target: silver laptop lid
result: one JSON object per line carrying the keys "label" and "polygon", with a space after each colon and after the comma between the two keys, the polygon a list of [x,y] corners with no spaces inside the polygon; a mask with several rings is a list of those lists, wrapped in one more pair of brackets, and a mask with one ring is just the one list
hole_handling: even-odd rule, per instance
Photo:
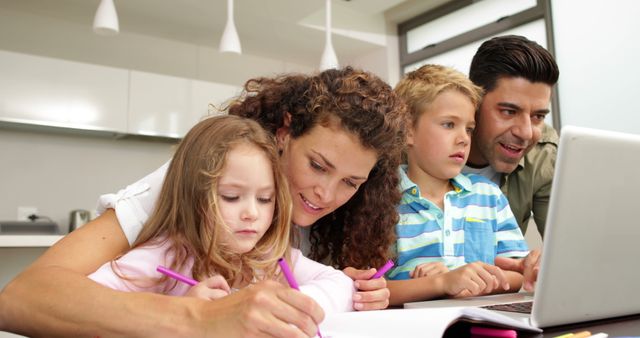
{"label": "silver laptop lid", "polygon": [[538,327],[544,327],[640,313],[640,248],[640,176],[637,172],[640,167],[640,135],[635,135],[568,126],[562,129],[543,246],[543,260],[538,277],[532,315],[532,324]]}

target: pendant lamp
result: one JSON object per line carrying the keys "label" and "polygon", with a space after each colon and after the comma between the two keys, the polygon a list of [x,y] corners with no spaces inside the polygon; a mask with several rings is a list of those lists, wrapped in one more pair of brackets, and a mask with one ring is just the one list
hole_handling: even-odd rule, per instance
{"label": "pendant lamp", "polygon": [[101,0],[95,15],[93,25],[93,29],[96,34],[103,35],[114,35],[118,34],[119,30],[119,25],[117,13],[115,7],[113,0]]}
{"label": "pendant lamp", "polygon": [[230,52],[234,53],[241,54],[241,46],[238,34],[235,26],[233,12],[233,0],[227,0],[227,21],[225,27],[219,46],[219,52]]}
{"label": "pendant lamp", "polygon": [[323,53],[321,58],[320,65],[319,69],[322,71],[334,68],[338,68],[339,66],[336,54],[332,45],[331,32],[331,0],[325,0],[326,2],[325,28],[325,45]]}

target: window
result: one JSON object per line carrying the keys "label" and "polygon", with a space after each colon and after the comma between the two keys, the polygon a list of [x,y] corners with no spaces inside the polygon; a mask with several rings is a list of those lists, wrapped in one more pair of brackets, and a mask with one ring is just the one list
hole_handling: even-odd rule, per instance
{"label": "window", "polygon": [[[449,66],[467,74],[471,60],[480,44],[491,37],[508,34],[522,35],[538,43],[554,54],[549,0],[454,0],[400,24],[398,30],[400,37],[400,65],[402,74],[412,71],[425,64],[432,63]],[[560,123],[558,113],[551,114],[547,122],[559,129]],[[558,112],[557,90],[554,86],[552,97],[552,111]]]}

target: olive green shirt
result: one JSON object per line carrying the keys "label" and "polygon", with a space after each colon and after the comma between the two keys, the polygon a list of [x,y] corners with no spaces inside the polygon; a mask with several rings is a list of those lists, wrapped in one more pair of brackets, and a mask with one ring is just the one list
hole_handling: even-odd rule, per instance
{"label": "olive green shirt", "polygon": [[532,215],[541,235],[544,235],[545,226],[556,160],[558,143],[558,134],[551,126],[544,124],[541,139],[521,160],[518,166],[512,173],[503,175],[500,184],[500,188],[507,198],[513,213],[524,235],[526,231],[529,219]]}

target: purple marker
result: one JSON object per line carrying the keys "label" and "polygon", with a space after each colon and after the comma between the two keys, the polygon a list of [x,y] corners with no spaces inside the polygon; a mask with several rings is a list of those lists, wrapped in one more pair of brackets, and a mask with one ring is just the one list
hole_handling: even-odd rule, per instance
{"label": "purple marker", "polygon": [[281,258],[277,261],[280,266],[285,278],[287,281],[290,287],[299,290],[299,287],[287,263],[285,259]]}
{"label": "purple marker", "polygon": [[[296,289],[296,290],[300,290],[298,285],[293,274],[292,273],[285,259],[281,258],[277,261],[281,268],[281,270],[290,287]],[[322,338],[322,336],[318,326],[317,336],[321,338]]]}
{"label": "purple marker", "polygon": [[199,282],[188,277],[184,276],[165,267],[160,265],[157,267],[157,271],[170,277],[182,282],[191,286],[195,286]]}
{"label": "purple marker", "polygon": [[381,277],[390,269],[394,266],[394,262],[392,260],[388,260],[382,267],[377,270],[377,272],[369,279],[376,279]]}

